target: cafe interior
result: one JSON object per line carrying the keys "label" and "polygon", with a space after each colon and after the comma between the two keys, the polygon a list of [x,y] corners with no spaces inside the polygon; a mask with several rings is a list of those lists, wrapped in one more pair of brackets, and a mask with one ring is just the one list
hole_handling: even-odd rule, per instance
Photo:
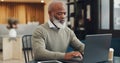
{"label": "cafe interior", "polygon": [[[30,59],[28,60],[32,60],[34,55],[32,55],[31,50],[32,50],[31,45],[31,43],[28,43],[28,45],[27,47],[26,45],[27,43],[23,44],[23,43],[26,39],[23,38],[29,36],[27,39],[30,39],[34,30],[40,25],[47,22],[49,19],[48,10],[48,6],[50,2],[55,1],[53,0],[0,0],[0,63],[27,63],[27,59],[24,58],[26,58],[25,51],[28,51]],[[85,43],[86,37],[86,35],[103,34],[108,34],[108,33],[112,34],[112,36],[110,48],[112,48],[114,49],[114,53],[113,55],[117,57],[120,57],[120,17],[120,0],[60,0],[58,1],[62,1],[66,3],[67,11],[67,18],[66,16],[67,22],[67,26],[74,31],[74,32],[78,39]],[[9,19],[14,20],[16,20],[18,24],[17,23],[17,27],[14,31],[18,33],[12,35],[15,36],[17,35],[17,38],[10,38],[10,33],[9,35],[10,30],[8,26],[7,28],[9,21]],[[116,60],[118,61],[118,63],[120,62],[120,60]],[[30,42],[32,40],[27,40]],[[71,49],[69,48],[69,50],[73,50]],[[25,46],[23,46],[24,44]]]}

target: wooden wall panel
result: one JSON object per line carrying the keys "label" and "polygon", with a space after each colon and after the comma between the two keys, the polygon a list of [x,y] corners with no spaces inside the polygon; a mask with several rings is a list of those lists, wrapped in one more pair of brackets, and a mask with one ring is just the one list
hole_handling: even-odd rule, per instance
{"label": "wooden wall panel", "polygon": [[44,5],[36,4],[28,4],[26,7],[27,18],[27,22],[31,22],[36,21],[34,22],[38,21],[40,24],[43,23],[44,23]]}
{"label": "wooden wall panel", "polygon": [[0,23],[5,23],[6,21],[6,5],[1,4],[0,7]]}
{"label": "wooden wall panel", "polygon": [[44,6],[42,6],[36,5],[36,18],[40,23],[40,24],[44,23],[44,11],[41,9],[44,9]]}
{"label": "wooden wall panel", "polygon": [[20,24],[26,24],[28,22],[35,21],[39,21],[40,23],[44,23],[44,4],[38,3],[12,3],[8,2],[10,3],[0,3],[0,15],[1,13],[0,18],[0,24],[6,24],[7,23],[7,19],[10,18],[14,18],[18,20]]}
{"label": "wooden wall panel", "polygon": [[26,23],[26,14],[25,5],[19,5],[18,8],[18,12],[16,14],[18,13],[18,17],[19,23],[23,24]]}

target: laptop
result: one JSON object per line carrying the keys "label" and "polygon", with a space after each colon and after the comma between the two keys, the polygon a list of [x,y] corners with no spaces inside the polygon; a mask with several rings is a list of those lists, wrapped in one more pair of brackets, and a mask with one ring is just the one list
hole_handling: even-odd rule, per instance
{"label": "laptop", "polygon": [[112,34],[95,34],[93,35],[86,35],[85,46],[83,59],[81,62],[80,58],[74,58],[70,61],[68,62],[71,63],[109,63],[108,60],[108,55],[111,42]]}
{"label": "laptop", "polygon": [[108,59],[109,47],[110,49],[111,42],[112,34],[96,34],[92,35],[86,35],[85,47],[84,52],[84,57],[83,55],[84,58],[82,63],[107,63]]}

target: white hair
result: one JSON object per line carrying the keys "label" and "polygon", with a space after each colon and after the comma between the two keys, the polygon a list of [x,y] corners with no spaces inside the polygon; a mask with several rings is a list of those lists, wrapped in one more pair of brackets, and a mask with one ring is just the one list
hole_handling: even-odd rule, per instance
{"label": "white hair", "polygon": [[62,1],[53,1],[49,4],[48,9],[48,11],[52,11],[53,8],[56,4],[61,3],[65,8],[66,6],[66,4]]}

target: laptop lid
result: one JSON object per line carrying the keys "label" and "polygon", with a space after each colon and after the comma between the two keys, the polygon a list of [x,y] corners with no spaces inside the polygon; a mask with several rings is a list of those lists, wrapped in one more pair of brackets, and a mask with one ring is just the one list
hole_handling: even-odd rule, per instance
{"label": "laptop lid", "polygon": [[85,43],[84,56],[83,63],[95,63],[105,61],[109,60],[108,59],[108,55],[111,41],[112,34],[96,34],[94,35],[88,35],[87,34]]}

